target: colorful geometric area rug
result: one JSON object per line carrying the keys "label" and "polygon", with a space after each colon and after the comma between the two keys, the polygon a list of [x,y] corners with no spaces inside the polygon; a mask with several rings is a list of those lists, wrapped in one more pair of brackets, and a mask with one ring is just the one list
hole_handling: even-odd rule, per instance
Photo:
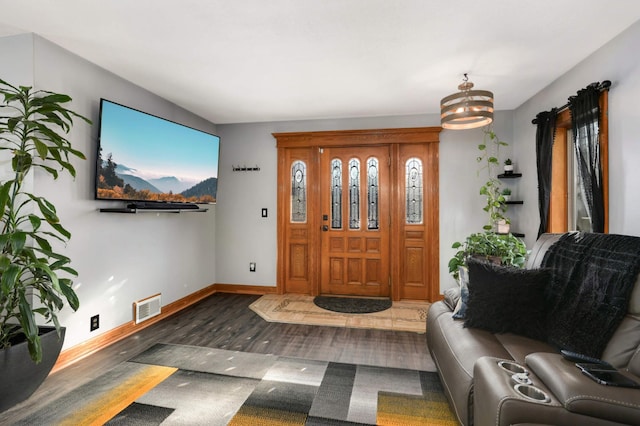
{"label": "colorful geometric area rug", "polygon": [[65,395],[18,423],[26,425],[60,424],[65,425],[253,425],[458,425],[441,388],[437,373],[411,370],[318,361],[182,345],[156,344],[148,350]]}

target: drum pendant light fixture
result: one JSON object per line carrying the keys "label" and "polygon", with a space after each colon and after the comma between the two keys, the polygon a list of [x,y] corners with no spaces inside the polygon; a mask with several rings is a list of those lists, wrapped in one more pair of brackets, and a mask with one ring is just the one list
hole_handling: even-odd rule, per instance
{"label": "drum pendant light fixture", "polygon": [[493,114],[494,110],[493,101],[493,93],[485,90],[472,90],[474,84],[468,80],[468,76],[465,72],[463,82],[457,88],[461,91],[445,97],[441,101],[441,124],[444,129],[472,129],[490,124],[493,120]]}

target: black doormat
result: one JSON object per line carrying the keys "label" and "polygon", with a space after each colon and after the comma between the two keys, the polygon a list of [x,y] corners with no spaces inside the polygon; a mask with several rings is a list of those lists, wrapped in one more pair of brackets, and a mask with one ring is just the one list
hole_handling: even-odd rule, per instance
{"label": "black doormat", "polygon": [[350,297],[320,296],[316,296],[314,299],[314,304],[321,308],[335,312],[357,314],[379,312],[391,308],[392,304],[392,300],[386,299],[356,298]]}

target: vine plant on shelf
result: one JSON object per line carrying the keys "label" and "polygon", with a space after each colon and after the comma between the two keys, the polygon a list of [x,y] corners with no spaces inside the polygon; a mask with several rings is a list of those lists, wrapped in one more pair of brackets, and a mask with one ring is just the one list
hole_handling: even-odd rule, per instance
{"label": "vine plant on shelf", "polygon": [[448,263],[449,273],[457,280],[459,276],[459,267],[465,266],[468,257],[481,257],[493,262],[516,267],[524,267],[527,253],[524,242],[510,233],[504,234],[497,234],[496,229],[499,223],[509,224],[510,220],[506,215],[507,208],[501,187],[501,183],[497,178],[496,169],[499,165],[499,149],[509,144],[499,139],[491,128],[484,128],[483,142],[477,146],[480,153],[476,159],[479,165],[478,176],[485,170],[488,176],[487,181],[480,187],[480,194],[485,196],[486,203],[483,209],[488,215],[487,224],[483,226],[483,232],[474,233],[470,235],[462,242],[455,242],[451,247],[458,250]]}
{"label": "vine plant on shelf", "polygon": [[493,130],[489,129],[484,129],[484,135],[483,142],[477,146],[481,154],[477,158],[480,168],[477,175],[486,170],[488,175],[488,179],[480,189],[480,194],[486,197],[486,204],[483,210],[489,214],[488,223],[482,228],[486,231],[495,231],[496,227],[499,222],[510,223],[509,218],[505,215],[507,208],[502,192],[501,183],[497,178],[496,168],[499,164],[498,156],[500,147],[508,146],[507,143],[499,139]]}

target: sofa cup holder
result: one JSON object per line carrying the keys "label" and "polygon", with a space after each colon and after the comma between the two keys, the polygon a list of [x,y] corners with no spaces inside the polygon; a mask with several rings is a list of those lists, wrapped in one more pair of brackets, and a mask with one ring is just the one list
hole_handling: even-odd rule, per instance
{"label": "sofa cup holder", "polygon": [[545,392],[538,388],[532,385],[519,383],[514,386],[514,389],[522,396],[529,400],[542,403],[546,403],[550,402],[550,398]]}
{"label": "sofa cup holder", "polygon": [[516,374],[524,374],[528,375],[528,373],[529,373],[527,369],[521,365],[517,363],[509,361],[499,361],[497,365],[507,372],[513,375]]}

